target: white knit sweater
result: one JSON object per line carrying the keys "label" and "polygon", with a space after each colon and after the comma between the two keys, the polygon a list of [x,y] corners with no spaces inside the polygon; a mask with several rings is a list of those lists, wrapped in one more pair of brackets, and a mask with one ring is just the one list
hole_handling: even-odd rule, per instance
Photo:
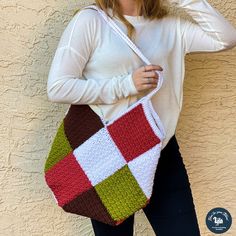
{"label": "white knit sweater", "polygon": [[[50,68],[47,85],[47,93],[50,101],[59,103],[76,104],[88,104],[100,116],[107,120],[117,116],[120,112],[124,111],[127,107],[149,91],[137,92],[132,79],[132,72],[144,64],[141,60],[132,50],[107,24],[97,11],[90,9],[85,9],[77,13],[70,21],[62,34]],[[205,0],[169,0],[178,7],[184,9],[197,23],[193,23],[178,16],[168,16],[161,19],[151,21],[139,16],[124,16],[135,26],[137,34],[135,43],[152,64],[158,64],[163,68],[164,82],[157,94],[153,96],[152,101],[155,109],[158,113],[164,125],[167,135],[163,143],[163,149],[174,134],[182,106],[184,73],[185,69],[184,58],[186,53],[197,52],[214,52],[228,49],[236,46],[236,29],[214,8]],[[113,18],[119,27],[127,34],[126,26],[117,18]]]}

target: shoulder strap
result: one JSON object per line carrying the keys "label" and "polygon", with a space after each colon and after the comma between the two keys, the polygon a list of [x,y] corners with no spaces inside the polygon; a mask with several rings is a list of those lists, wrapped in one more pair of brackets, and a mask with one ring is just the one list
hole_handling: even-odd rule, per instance
{"label": "shoulder strap", "polygon": [[[129,38],[117,25],[103,10],[98,7],[94,5],[90,5],[85,7],[81,8],[83,9],[87,9],[90,8],[97,10],[105,21],[109,24],[112,28],[130,47],[143,61],[145,64],[150,65],[151,63],[143,54],[140,50]],[[159,76],[157,87],[154,89],[149,93],[145,96],[149,99],[160,89],[163,83],[163,75],[161,71],[156,70],[156,74],[157,72]]]}

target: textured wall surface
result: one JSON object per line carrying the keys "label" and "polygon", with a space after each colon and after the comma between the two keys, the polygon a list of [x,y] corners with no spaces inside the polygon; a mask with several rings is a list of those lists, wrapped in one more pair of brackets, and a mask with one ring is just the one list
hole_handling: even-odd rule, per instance
{"label": "textured wall surface", "polygon": [[[74,1],[44,0],[40,1],[24,0],[0,0],[0,50],[0,66],[1,82],[0,91],[1,97],[0,104],[1,108],[0,119],[0,148],[0,235],[9,236],[69,236],[76,235],[83,236],[94,235],[88,218],[67,214],[56,206],[44,181],[43,168],[46,156],[59,123],[63,117],[68,105],[51,103],[47,100],[46,89],[47,76],[53,54],[61,34],[76,8],[89,2],[87,1]],[[224,207],[229,210],[234,220],[236,216],[236,147],[235,143],[236,135],[236,49],[218,53],[191,54],[186,56],[186,70],[183,107],[177,129],[177,136],[182,154],[190,179],[202,236],[209,236],[213,235],[207,228],[205,224],[205,218],[208,211],[215,207]],[[222,12],[227,19],[236,24],[236,2],[232,0],[213,0],[209,1]],[[135,214],[135,235],[150,236],[155,235],[142,210]],[[231,229],[223,235],[231,236],[236,235],[236,229],[234,221]]]}

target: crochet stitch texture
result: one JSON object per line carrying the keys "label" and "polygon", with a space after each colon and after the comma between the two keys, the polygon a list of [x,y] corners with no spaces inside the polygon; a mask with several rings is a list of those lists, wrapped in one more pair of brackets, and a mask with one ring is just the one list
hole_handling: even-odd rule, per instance
{"label": "crochet stitch texture", "polygon": [[149,203],[152,192],[154,176],[160,155],[163,136],[159,127],[161,121],[157,119],[156,115],[150,106],[151,102],[147,100],[140,100],[118,117],[108,122],[106,122],[102,119],[87,105],[71,105],[66,115],[62,121],[58,129],[54,139],[48,156],[45,163],[44,169],[46,182],[50,189],[58,205],[68,212],[92,218],[111,225],[118,225],[135,212],[144,207]]}

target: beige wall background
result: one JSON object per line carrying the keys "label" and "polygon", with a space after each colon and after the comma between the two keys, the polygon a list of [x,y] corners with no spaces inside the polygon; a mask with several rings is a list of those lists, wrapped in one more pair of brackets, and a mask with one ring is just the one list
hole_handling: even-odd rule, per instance
{"label": "beige wall background", "polygon": [[[56,205],[44,181],[43,168],[50,146],[59,123],[63,117],[68,105],[51,103],[47,100],[46,89],[47,76],[52,58],[61,34],[63,30],[77,8],[90,2],[72,0],[68,1],[50,0],[35,1],[29,0],[0,0],[0,70],[1,80],[0,93],[1,97],[0,104],[0,140],[1,144],[0,155],[0,235],[9,236],[69,236],[76,235],[83,236],[94,235],[89,219],[84,217],[66,213]],[[234,49],[218,53],[191,54],[186,56],[186,70],[183,107],[176,133],[182,154],[190,179],[202,236],[213,236],[205,224],[205,217],[209,210],[215,207],[223,207],[230,211],[233,221],[231,229],[223,235],[228,236],[236,235],[236,229],[234,220],[236,216],[236,144],[236,47]],[[211,0],[210,3],[218,9],[228,19],[236,25],[236,2],[232,0]],[[142,210],[135,214],[135,235],[150,236],[154,234]]]}

